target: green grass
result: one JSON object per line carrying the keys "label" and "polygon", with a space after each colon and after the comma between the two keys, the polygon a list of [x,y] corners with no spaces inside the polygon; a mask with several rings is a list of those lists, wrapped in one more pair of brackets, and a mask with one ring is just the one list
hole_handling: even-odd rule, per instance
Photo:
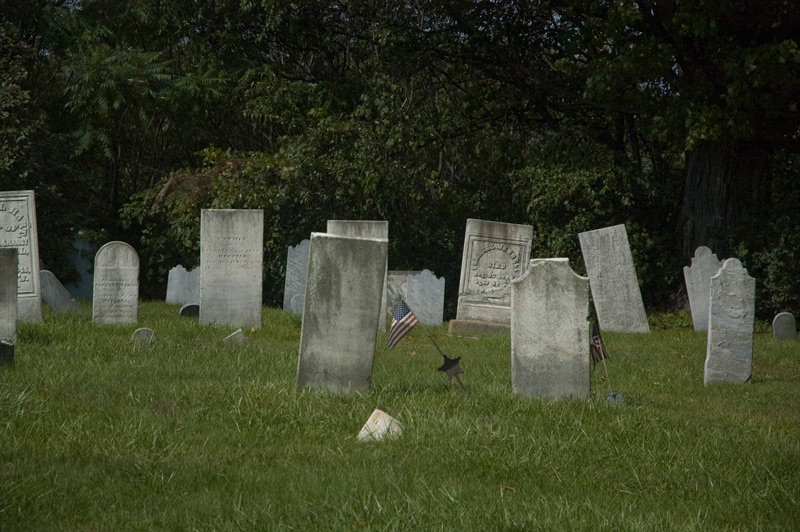
{"label": "green grass", "polygon": [[[370,393],[343,395],[295,389],[300,319],[275,309],[264,309],[263,329],[248,333],[249,345],[227,345],[220,340],[233,330],[201,327],[195,319],[178,319],[177,307],[143,302],[137,326],[94,326],[88,308],[83,316],[46,315],[44,324],[20,324],[15,368],[0,368],[0,530],[365,530],[800,530],[800,342],[774,342],[768,334],[755,335],[753,384],[702,386],[706,335],[686,329],[659,330],[647,335],[605,334],[612,384],[625,395],[626,406],[619,408],[603,403],[607,385],[602,369],[594,370],[592,399],[555,402],[519,398],[510,392],[510,341],[506,338],[450,338],[444,327],[427,329],[446,353],[461,356],[467,395],[435,370],[442,359],[419,328],[390,352],[379,335]],[[382,409],[404,423],[404,433],[395,440],[363,444],[355,436],[375,407]],[[152,327],[160,339],[155,345],[131,344],[127,340],[138,325]]]}

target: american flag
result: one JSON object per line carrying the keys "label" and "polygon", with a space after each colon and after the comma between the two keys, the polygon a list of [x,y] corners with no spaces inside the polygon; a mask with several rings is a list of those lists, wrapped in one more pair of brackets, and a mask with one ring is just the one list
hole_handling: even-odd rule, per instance
{"label": "american flag", "polygon": [[593,324],[592,341],[590,345],[590,351],[593,363],[594,366],[601,361],[609,358],[604,346],[597,324]]}
{"label": "american flag", "polygon": [[417,318],[402,298],[398,302],[395,309],[393,318],[387,343],[387,348],[392,348],[415,326],[419,323]]}

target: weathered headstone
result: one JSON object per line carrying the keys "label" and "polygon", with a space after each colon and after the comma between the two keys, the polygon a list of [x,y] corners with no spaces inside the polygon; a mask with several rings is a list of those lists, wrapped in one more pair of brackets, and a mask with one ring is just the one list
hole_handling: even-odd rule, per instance
{"label": "weathered headstone", "polygon": [[421,271],[409,271],[389,270],[387,274],[387,290],[385,299],[386,311],[389,315],[393,314],[396,305],[399,299],[407,297],[407,283],[408,277],[418,275]]}
{"label": "weathered headstone", "polygon": [[0,193],[0,248],[14,248],[18,250],[18,285],[17,289],[18,305],[18,320],[24,322],[42,322],[41,295],[38,238],[34,191],[5,191]]}
{"label": "weathered headstone", "polygon": [[[358,238],[383,239],[388,240],[389,236],[389,221],[353,220],[328,220],[326,233],[335,235]],[[386,330],[386,313],[385,309],[387,308],[386,295],[388,267],[388,253],[385,266],[384,264],[383,272],[384,280],[379,313],[378,330],[382,331]]]}
{"label": "weathered headstone", "polygon": [[786,312],[778,313],[773,320],[773,335],[775,340],[797,340],[797,330],[795,317],[790,313]]}
{"label": "weathered headstone", "polygon": [[442,324],[443,320],[445,281],[444,277],[438,278],[429,270],[425,269],[417,275],[408,275],[406,283],[406,292],[405,301],[417,317],[421,324],[438,326]]}
{"label": "weathered headstone", "polygon": [[200,308],[198,304],[194,303],[186,303],[180,308],[179,312],[179,316],[184,317],[198,317]]}
{"label": "weathered headstone", "polygon": [[691,267],[687,266],[683,268],[686,289],[688,296],[693,323],[695,331],[706,331],[708,327],[708,312],[710,280],[719,270],[721,263],[716,256],[708,247],[700,246],[696,251],[691,263]]}
{"label": "weathered headstone", "polygon": [[379,316],[383,307],[381,302],[386,274],[385,266],[388,253],[388,239],[348,238],[325,233],[311,233],[309,263],[304,312],[300,340],[297,379],[298,387],[324,388],[336,392],[367,391],[370,387]]}
{"label": "weathered headstone", "polygon": [[283,310],[302,315],[302,305],[293,301],[295,296],[305,293],[306,278],[308,265],[309,243],[309,239],[304,239],[295,247],[290,246],[287,251],[286,272],[285,277]]}
{"label": "weathered headstone", "polygon": [[131,342],[154,343],[158,340],[155,332],[149,328],[137,328],[133,333],[131,337]]}
{"label": "weathered headstone", "polygon": [[45,270],[40,270],[40,276],[42,299],[54,312],[81,313],[81,306],[73,299],[71,295],[52,272]]}
{"label": "weathered headstone", "polygon": [[532,226],[468,219],[466,226],[461,268],[457,313],[457,319],[450,322],[450,334],[472,336],[491,330],[508,335],[511,319],[511,281],[522,276],[527,271],[533,232]]}
{"label": "weathered headstone", "polygon": [[238,329],[238,330],[224,338],[223,341],[230,343],[238,343],[245,344],[249,342],[249,340],[244,333],[242,329]]}
{"label": "weathered headstone", "polygon": [[724,261],[718,273],[711,278],[709,310],[709,325],[707,341],[707,355],[705,363],[704,384],[721,383],[744,383],[750,380],[752,373],[753,334],[755,307],[755,279],[751,277],[738,259],[732,258]]}
{"label": "weathered headstone", "polygon": [[126,324],[135,323],[138,319],[139,259],[135,250],[127,243],[116,241],[105,244],[99,249],[95,257],[93,301],[93,322],[101,324]]}
{"label": "weathered headstone", "polygon": [[201,278],[199,323],[204,324],[252,328],[261,328],[263,272],[263,210],[209,209],[202,209],[201,214]]}
{"label": "weathered headstone", "polygon": [[379,409],[375,409],[357,436],[357,440],[361,442],[378,441],[387,437],[394,437],[400,435],[403,429],[402,425],[398,420],[387,414]]}
{"label": "weathered headstone", "polygon": [[18,253],[17,248],[0,248],[0,341],[6,341],[13,345],[16,341],[18,309],[18,299],[17,295],[18,283],[17,267]]}
{"label": "weathered headstone", "polygon": [[572,270],[567,258],[533,259],[526,274],[511,283],[511,355],[512,389],[514,393],[531,397],[557,399],[570,397],[583,398],[590,395],[591,373],[589,349],[590,337],[587,319],[589,307],[589,279],[578,275]]}
{"label": "weathered headstone", "polygon": [[167,290],[165,299],[167,304],[175,304],[198,303],[200,299],[200,276],[201,270],[196,268],[188,272],[182,265],[178,265],[170,270],[168,273]]}
{"label": "weathered headstone", "polygon": [[595,308],[601,329],[608,331],[649,333],[650,332],[633,261],[627,234],[624,224],[579,233],[580,246],[586,267]]}

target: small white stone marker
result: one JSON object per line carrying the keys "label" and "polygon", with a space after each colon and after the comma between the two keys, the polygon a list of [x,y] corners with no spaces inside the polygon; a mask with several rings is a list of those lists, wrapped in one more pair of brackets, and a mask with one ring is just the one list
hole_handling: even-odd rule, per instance
{"label": "small white stone marker", "polygon": [[148,328],[139,328],[134,331],[131,337],[131,342],[137,342],[154,343],[157,341],[157,337],[155,333],[152,329]]}
{"label": "small white stone marker", "polygon": [[242,329],[238,329],[238,330],[228,336],[224,338],[224,341],[228,342],[247,343],[249,340],[245,335]]}
{"label": "small white stone marker", "polygon": [[398,420],[387,414],[379,409],[375,409],[370,417],[362,428],[358,435],[358,441],[378,441],[386,437],[391,437],[399,435],[402,431],[403,427]]}

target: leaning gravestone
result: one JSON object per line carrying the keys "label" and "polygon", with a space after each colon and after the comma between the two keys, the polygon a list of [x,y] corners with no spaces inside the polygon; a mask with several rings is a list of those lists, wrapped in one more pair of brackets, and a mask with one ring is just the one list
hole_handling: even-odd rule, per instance
{"label": "leaning gravestone", "polygon": [[691,267],[687,266],[683,268],[686,289],[688,296],[693,323],[695,331],[706,331],[708,327],[708,312],[710,280],[719,270],[721,263],[716,256],[708,247],[700,246],[696,251],[691,263]]}
{"label": "leaning gravestone", "polygon": [[252,328],[261,328],[263,261],[263,210],[213,209],[202,209],[201,214],[201,274],[199,323],[204,324]]}
{"label": "leaning gravestone", "polygon": [[750,380],[752,373],[753,334],[755,301],[755,279],[750,276],[739,260],[731,258],[724,261],[720,271],[710,280],[709,325],[707,343],[707,355],[705,363],[704,384],[721,383],[744,383]]}
{"label": "leaning gravestone", "polygon": [[302,308],[301,301],[293,302],[293,298],[298,295],[304,294],[308,264],[309,244],[309,239],[304,239],[296,246],[290,246],[287,251],[286,269],[284,291],[283,310],[302,315]]}
{"label": "leaning gravestone", "polygon": [[426,269],[416,275],[408,275],[406,283],[406,302],[413,311],[421,324],[440,326],[443,321],[443,316],[445,281],[444,277],[438,279],[430,270]]}
{"label": "leaning gravestone", "polygon": [[13,345],[16,341],[18,306],[18,299],[17,295],[18,283],[17,265],[18,255],[18,250],[15,248],[0,248],[0,341],[5,341]]}
{"label": "leaning gravestone", "polygon": [[167,304],[176,304],[199,303],[200,275],[201,270],[196,268],[188,272],[182,265],[178,265],[170,270],[168,274],[167,289],[165,300]]}
{"label": "leaning gravestone", "polygon": [[139,258],[135,250],[127,243],[116,241],[105,244],[99,249],[95,257],[93,300],[93,322],[101,324],[125,324],[136,323],[138,319]]}
{"label": "leaning gravestone", "polygon": [[41,270],[40,275],[42,298],[45,303],[55,312],[76,313],[81,313],[81,306],[73,299],[71,295],[52,272],[45,270]]}
{"label": "leaning gravestone", "polygon": [[593,300],[601,329],[608,331],[650,333],[649,328],[630,248],[625,225],[621,224],[579,234],[580,245],[588,276]]}
{"label": "leaning gravestone", "polygon": [[797,335],[796,320],[792,314],[787,312],[778,313],[773,320],[773,334],[775,340],[797,340]]}
{"label": "leaning gravestone", "polygon": [[312,233],[311,238],[304,313],[301,329],[297,378],[298,387],[324,388],[337,392],[362,392],[370,389],[379,315],[382,308],[381,300],[384,293],[385,266],[388,255],[388,239],[351,238],[323,233]]}
{"label": "leaning gravestone", "polygon": [[531,259],[528,272],[511,283],[511,354],[512,388],[514,393],[531,397],[557,399],[570,397],[583,398],[589,396],[591,372],[589,350],[590,339],[587,319],[589,303],[589,279],[578,275],[572,270],[567,258]]}
{"label": "leaning gravestone", "polygon": [[17,289],[18,305],[18,320],[24,322],[42,322],[42,317],[38,237],[34,191],[6,191],[0,193],[0,227],[2,231],[0,238],[0,248],[14,248],[18,250],[18,285]]}

